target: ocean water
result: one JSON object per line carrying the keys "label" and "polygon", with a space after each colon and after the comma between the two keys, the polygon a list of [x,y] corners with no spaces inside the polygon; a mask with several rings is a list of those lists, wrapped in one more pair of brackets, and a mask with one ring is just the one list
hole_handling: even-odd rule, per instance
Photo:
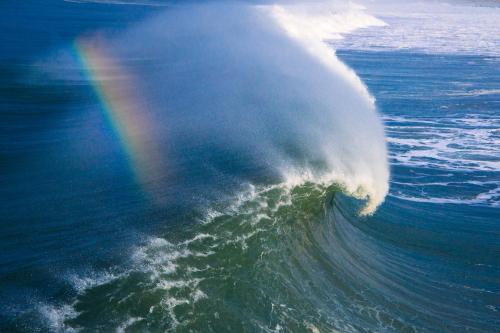
{"label": "ocean water", "polygon": [[[141,4],[51,1],[3,5],[0,93],[1,119],[0,332],[499,332],[500,322],[500,57],[491,24],[498,16],[495,7],[416,6],[409,21],[406,6],[361,7],[350,4],[275,6],[176,5],[150,1]],[[449,35],[466,20],[471,28],[458,39]],[[420,21],[435,34],[430,40],[415,32]],[[430,27],[433,12],[444,13],[447,20]],[[471,17],[462,15],[464,7],[470,10]]]}

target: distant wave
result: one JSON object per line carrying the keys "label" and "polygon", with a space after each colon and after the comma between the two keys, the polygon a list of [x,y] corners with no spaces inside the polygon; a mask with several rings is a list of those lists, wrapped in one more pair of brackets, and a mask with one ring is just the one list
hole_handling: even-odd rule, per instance
{"label": "distant wave", "polygon": [[434,54],[459,54],[500,56],[500,28],[497,22],[500,11],[497,1],[495,6],[480,6],[479,1],[424,1],[420,2],[400,1],[374,1],[366,3],[370,12],[386,22],[388,26],[367,31],[358,31],[354,33],[356,37],[334,43],[338,48],[365,50],[395,50]]}
{"label": "distant wave", "polygon": [[153,0],[140,0],[136,1],[132,0],[62,0],[66,2],[77,3],[92,3],[101,4],[122,5],[126,5],[151,6],[167,6],[171,3],[169,1]]}
{"label": "distant wave", "polygon": [[495,95],[500,95],[500,89],[474,89],[476,90],[463,91],[451,92],[447,94],[450,96],[476,96]]}

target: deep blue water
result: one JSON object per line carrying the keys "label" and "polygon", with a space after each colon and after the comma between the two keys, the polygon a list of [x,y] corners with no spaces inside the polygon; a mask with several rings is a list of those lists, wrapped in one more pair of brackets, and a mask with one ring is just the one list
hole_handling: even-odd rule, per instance
{"label": "deep blue water", "polygon": [[411,274],[420,295],[430,295],[422,300],[443,324],[452,323],[449,319],[461,313],[462,327],[427,328],[431,331],[496,331],[498,326],[499,254],[498,220],[499,212],[499,113],[498,87],[499,83],[498,58],[481,56],[414,54],[406,52],[357,52],[341,51],[340,56],[361,76],[375,96],[385,122],[391,157],[391,190],[388,198],[374,218],[376,223],[360,226],[364,230],[396,247],[407,257],[404,270]]}
{"label": "deep blue water", "polygon": [[[500,190],[500,57],[449,54],[441,55],[394,51],[337,50],[337,55],[359,75],[374,97],[385,126],[391,167],[390,194],[372,217],[360,217],[355,213],[360,203],[341,194],[340,187],[308,184],[289,188],[276,184],[277,177],[265,160],[255,159],[255,151],[238,150],[203,136],[178,136],[172,141],[160,132],[154,137],[176,167],[175,172],[156,180],[155,195],[162,198],[162,206],[150,202],[133,178],[123,150],[108,123],[90,83],[71,81],[76,70],[62,61],[54,67],[68,76],[48,76],[42,59],[50,59],[55,45],[71,43],[75,36],[98,28],[113,34],[153,13],[154,9],[138,6],[132,11],[121,6],[55,3],[50,15],[36,15],[48,5],[34,2],[30,12],[20,15],[21,4],[2,4],[0,83],[0,196],[0,332],[61,332],[79,329],[85,332],[157,332],[161,331],[264,332],[338,331],[343,332],[496,332],[500,326]],[[138,65],[150,69],[159,65],[154,62]]]}

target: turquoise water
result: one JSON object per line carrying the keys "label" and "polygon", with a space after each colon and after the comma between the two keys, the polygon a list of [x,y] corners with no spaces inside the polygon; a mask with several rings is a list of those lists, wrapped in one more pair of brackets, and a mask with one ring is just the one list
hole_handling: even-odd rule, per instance
{"label": "turquoise water", "polygon": [[[338,57],[358,74],[374,98],[384,125],[391,173],[388,195],[372,216],[358,214],[367,202],[349,196],[348,184],[311,177],[300,181],[284,180],[275,166],[284,161],[322,171],[329,166],[318,146],[326,141],[345,161],[352,153],[346,145],[368,147],[358,154],[378,152],[377,136],[351,131],[346,142],[330,133],[378,126],[368,114],[347,127],[327,123],[316,113],[307,111],[312,104],[322,111],[356,95],[333,79],[322,75],[322,68],[306,61],[313,78],[299,70],[271,72],[265,61],[288,68],[274,49],[243,64],[251,69],[250,74],[235,66],[242,53],[206,54],[202,59],[217,60],[206,73],[204,61],[179,61],[173,71],[170,61],[162,61],[152,39],[144,38],[139,47],[128,42],[122,66],[145,81],[149,107],[159,127],[153,127],[155,143],[164,153],[172,170],[154,179],[153,193],[162,203],[153,202],[134,178],[122,145],[111,127],[91,81],[81,76],[82,68],[62,51],[55,68],[60,76],[46,75],[55,65],[42,66],[18,56],[4,57],[1,77],[2,123],[6,134],[1,139],[2,200],[0,234],[0,332],[498,332],[500,304],[500,191],[500,57],[422,52],[337,50]],[[129,9],[111,6],[99,14],[113,32],[142,19],[149,9],[131,18]],[[229,109],[241,106],[233,97],[244,98],[244,105],[273,100],[271,116],[257,106],[251,117],[240,108],[235,118],[215,109],[228,100]],[[194,51],[181,44],[165,57],[171,60],[190,51],[202,55],[213,39],[203,39]],[[92,22],[99,23],[91,6],[70,13]],[[340,104],[350,109],[333,120],[348,122],[361,104]],[[277,38],[278,48],[289,50],[292,59],[303,59],[296,49]],[[316,80],[332,88],[310,97],[308,90],[319,87]],[[223,91],[211,85],[225,69]],[[78,35],[77,26],[53,29]],[[229,94],[240,89],[242,84],[250,94]],[[248,79],[245,85],[232,77],[236,74]],[[353,169],[367,160],[354,160]],[[61,16],[70,7],[60,6]],[[2,55],[16,54],[15,47]],[[164,78],[163,73],[172,73],[173,79]],[[259,89],[264,80],[268,89]]]}

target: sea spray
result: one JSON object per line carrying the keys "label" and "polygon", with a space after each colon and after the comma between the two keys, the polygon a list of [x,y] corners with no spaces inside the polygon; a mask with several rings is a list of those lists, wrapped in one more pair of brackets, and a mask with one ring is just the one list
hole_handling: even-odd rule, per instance
{"label": "sea spray", "polygon": [[[263,5],[257,6],[243,5],[210,4],[177,6],[133,28],[123,36],[110,39],[106,44],[126,67],[131,62],[138,85],[155,125],[149,130],[164,134],[158,140],[168,141],[170,147],[195,146],[201,142],[210,144],[229,155],[238,155],[250,165],[256,165],[286,180],[301,175],[309,175],[302,181],[334,182],[342,184],[348,192],[369,200],[362,213],[372,213],[383,200],[387,192],[389,175],[383,129],[371,96],[359,77],[337,58],[328,41],[355,29],[384,23],[364,13],[362,7],[351,5]],[[174,155],[168,160],[177,160]]]}

